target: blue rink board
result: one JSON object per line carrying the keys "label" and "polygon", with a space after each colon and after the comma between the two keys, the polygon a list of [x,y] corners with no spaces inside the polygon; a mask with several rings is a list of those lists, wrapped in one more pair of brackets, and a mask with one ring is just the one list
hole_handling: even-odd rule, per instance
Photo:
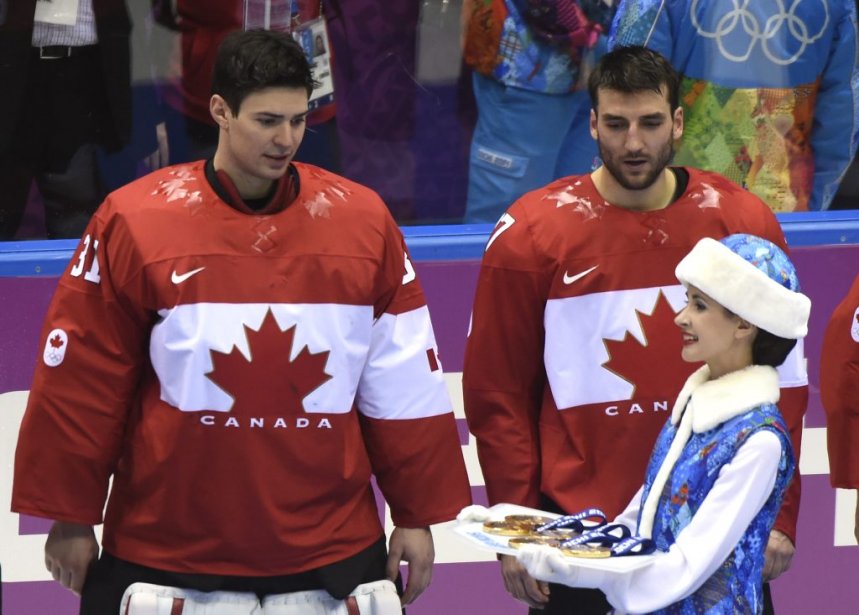
{"label": "blue rink board", "polygon": [[[489,224],[421,226],[403,227],[403,231],[413,259],[418,262],[437,261],[470,260],[479,259],[493,226]],[[791,247],[806,246],[859,244],[859,210],[831,212],[808,212],[777,215]],[[39,241],[0,242],[0,276],[58,276],[64,269],[77,245],[79,240],[41,240]]]}

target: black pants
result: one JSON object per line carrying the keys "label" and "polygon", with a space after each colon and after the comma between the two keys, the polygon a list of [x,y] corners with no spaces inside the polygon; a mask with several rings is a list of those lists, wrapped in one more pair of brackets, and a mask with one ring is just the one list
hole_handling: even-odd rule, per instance
{"label": "black pants", "polygon": [[601,591],[593,589],[572,588],[564,585],[550,583],[550,600],[543,609],[529,609],[529,615],[606,615],[612,608]]}
{"label": "black pants", "polygon": [[[206,592],[217,591],[254,592],[261,599],[267,595],[323,589],[336,598],[343,599],[358,585],[384,579],[387,556],[384,538],[354,556],[327,566],[297,574],[266,577],[249,577],[178,573],[150,568],[122,560],[104,552],[88,573],[81,597],[80,615],[101,615],[119,613],[122,597],[127,587],[136,582],[141,582]],[[401,594],[401,581],[397,579],[397,589]]]}
{"label": "black pants", "polygon": [[21,223],[31,185],[35,180],[45,207],[45,223],[47,238],[79,238],[91,215],[106,195],[97,161],[96,148],[109,115],[97,46],[93,45],[71,57],[58,59],[39,59],[37,53],[31,57],[26,87],[25,105],[18,117],[2,120],[15,123],[15,131],[10,144],[0,154],[0,241],[13,239]]}

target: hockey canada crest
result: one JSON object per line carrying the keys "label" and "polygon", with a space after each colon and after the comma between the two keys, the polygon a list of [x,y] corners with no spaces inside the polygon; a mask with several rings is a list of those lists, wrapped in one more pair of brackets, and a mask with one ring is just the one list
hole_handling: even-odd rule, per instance
{"label": "hockey canada crest", "polygon": [[235,346],[229,352],[211,351],[213,369],[205,375],[216,385],[234,400],[228,412],[246,417],[289,417],[304,416],[303,399],[333,376],[324,372],[330,351],[313,353],[304,345],[297,354],[293,352],[296,324],[282,331],[270,309],[266,314],[257,331],[244,325],[251,356],[246,356]]}
{"label": "hockey canada crest", "polygon": [[46,365],[50,367],[57,367],[63,362],[68,344],[68,338],[67,333],[63,330],[58,328],[53,330],[48,334],[43,353],[43,360]]}

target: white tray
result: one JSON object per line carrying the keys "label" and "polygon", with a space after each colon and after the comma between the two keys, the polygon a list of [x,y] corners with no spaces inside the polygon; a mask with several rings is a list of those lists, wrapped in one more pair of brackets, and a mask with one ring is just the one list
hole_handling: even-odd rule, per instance
{"label": "white tray", "polygon": [[[459,523],[451,527],[452,531],[479,548],[509,555],[515,555],[519,550],[508,545],[509,537],[492,534],[483,531],[483,522],[479,521]],[[583,568],[594,569],[623,573],[638,569],[649,565],[657,555],[634,555],[605,558],[580,558],[565,556],[567,560]],[[555,518],[560,517],[560,515],[526,507],[511,504],[501,503],[489,508],[490,520],[503,520],[505,516],[515,514],[529,514]]]}

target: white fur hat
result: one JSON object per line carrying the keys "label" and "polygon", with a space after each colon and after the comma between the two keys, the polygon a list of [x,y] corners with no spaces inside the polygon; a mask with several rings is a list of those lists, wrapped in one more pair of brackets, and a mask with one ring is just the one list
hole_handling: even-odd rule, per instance
{"label": "white fur hat", "polygon": [[709,238],[702,238],[676,267],[675,275],[683,284],[695,286],[732,312],[750,323],[779,337],[798,340],[806,335],[811,301],[799,291],[799,284],[794,265],[783,251],[770,241],[749,234],[733,234],[719,241]]}

